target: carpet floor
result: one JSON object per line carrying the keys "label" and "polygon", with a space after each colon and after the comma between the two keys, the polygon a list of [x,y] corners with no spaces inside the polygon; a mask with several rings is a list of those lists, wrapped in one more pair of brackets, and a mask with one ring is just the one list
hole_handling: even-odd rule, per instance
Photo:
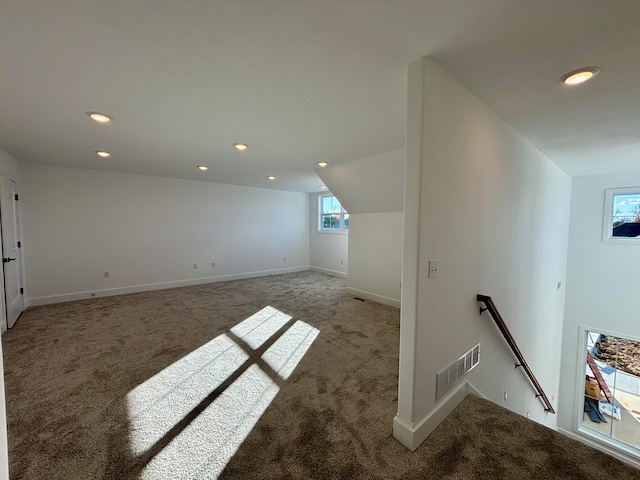
{"label": "carpet floor", "polygon": [[11,480],[162,479],[574,479],[594,478],[639,479],[640,471],[480,398],[468,396],[415,452],[408,451],[390,435],[397,404],[399,310],[372,302],[356,300],[345,292],[345,281],[314,272],[291,274],[110,297],[31,308],[24,312],[14,328],[3,335]]}

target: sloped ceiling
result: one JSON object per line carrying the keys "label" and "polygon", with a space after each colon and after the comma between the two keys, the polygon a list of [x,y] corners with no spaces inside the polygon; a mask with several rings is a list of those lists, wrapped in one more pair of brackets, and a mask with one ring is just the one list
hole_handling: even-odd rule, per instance
{"label": "sloped ceiling", "polygon": [[317,170],[318,174],[328,188],[338,199],[344,207],[351,214],[403,212],[404,170],[405,150],[402,148],[352,161],[336,166]]}

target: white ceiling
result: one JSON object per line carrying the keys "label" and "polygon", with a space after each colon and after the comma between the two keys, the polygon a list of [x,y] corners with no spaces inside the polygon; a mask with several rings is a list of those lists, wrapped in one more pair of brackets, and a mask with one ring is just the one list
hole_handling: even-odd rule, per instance
{"label": "white ceiling", "polygon": [[[318,161],[326,160],[334,165],[404,146],[406,64],[426,54],[500,115],[571,175],[640,170],[640,0],[180,0],[0,0],[0,147],[19,160],[307,192],[317,191],[321,181],[314,172]],[[603,70],[591,82],[571,89],[556,82],[567,71],[594,64]],[[95,125],[84,112],[101,111],[114,117],[111,125]],[[241,154],[233,149],[233,142],[246,142],[250,148]],[[92,152],[103,149],[113,153],[106,161]],[[205,163],[211,168],[203,174],[195,167]],[[279,177],[272,183],[265,178],[270,173]]]}

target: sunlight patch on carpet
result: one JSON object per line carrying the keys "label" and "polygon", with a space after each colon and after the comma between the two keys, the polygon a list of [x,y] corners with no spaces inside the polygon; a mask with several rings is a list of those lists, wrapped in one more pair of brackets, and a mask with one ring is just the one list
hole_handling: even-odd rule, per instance
{"label": "sunlight patch on carpet", "polygon": [[296,323],[285,332],[261,357],[284,379],[287,380],[295,368],[315,339],[319,335],[319,330],[302,321],[296,321]]}
{"label": "sunlight patch on carpet", "polygon": [[258,312],[232,328],[230,331],[243,340],[254,349],[258,348],[291,319],[292,317],[272,307],[268,306]]}
{"label": "sunlight patch on carpet", "polygon": [[231,328],[232,335],[222,334],[195,350],[138,386],[127,395],[132,453],[136,456],[150,456],[139,478],[143,480],[158,480],[170,478],[211,479],[217,478],[278,393],[283,380],[287,380],[319,334],[319,330],[300,320],[282,331],[292,317],[272,307],[268,306]]}
{"label": "sunlight patch on carpet", "polygon": [[130,434],[133,453],[138,455],[148,450],[167,434],[171,429],[244,363],[250,357],[226,335],[221,335],[171,365],[130,392],[127,397],[130,422]]}
{"label": "sunlight patch on carpet", "polygon": [[175,478],[194,479],[206,479],[217,478],[237,449],[252,429],[278,392],[279,388],[264,371],[254,364],[250,367],[221,395],[208,407],[179,435],[166,447],[150,461],[140,476],[141,480],[155,480]]}

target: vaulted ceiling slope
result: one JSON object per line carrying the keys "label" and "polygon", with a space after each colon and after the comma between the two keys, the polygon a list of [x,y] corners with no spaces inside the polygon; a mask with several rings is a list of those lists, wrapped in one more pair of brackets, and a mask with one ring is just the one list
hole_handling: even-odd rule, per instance
{"label": "vaulted ceiling slope", "polygon": [[[279,0],[157,1],[51,0],[47,1],[0,0],[0,147],[19,160],[307,192],[317,191],[321,182],[313,171],[321,159],[336,165],[404,146],[406,64],[419,56],[428,55],[572,176],[638,169],[640,107],[640,2],[633,0],[343,0],[301,1]],[[557,78],[572,69],[596,64],[602,72],[589,83],[573,88],[560,85]],[[114,117],[110,125],[93,124],[84,113],[98,110]],[[98,149],[113,153],[107,160],[94,155]],[[238,141],[250,146],[242,153],[232,147]],[[196,169],[202,163],[210,168],[205,173]]]}

